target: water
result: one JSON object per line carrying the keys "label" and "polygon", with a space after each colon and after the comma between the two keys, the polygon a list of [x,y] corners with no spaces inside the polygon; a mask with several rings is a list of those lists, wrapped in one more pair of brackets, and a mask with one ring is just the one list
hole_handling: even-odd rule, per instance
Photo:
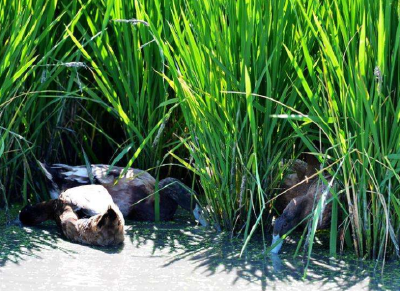
{"label": "water", "polygon": [[68,242],[60,236],[54,223],[50,222],[40,227],[26,228],[0,226],[0,290],[154,290],[219,290],[227,288],[235,290],[268,290],[281,288],[285,290],[297,290],[306,288],[310,290],[400,290],[400,261],[387,262],[383,277],[379,271],[374,273],[374,262],[361,262],[350,258],[329,260],[325,254],[329,251],[318,245],[306,275],[303,279],[305,260],[292,257],[295,247],[293,243],[284,243],[280,256],[272,256],[263,254],[264,245],[261,239],[252,242],[243,257],[239,258],[242,240],[230,240],[228,234],[217,234],[197,226],[181,213],[174,222],[157,224],[127,221],[126,238],[123,246],[114,248],[89,247]]}

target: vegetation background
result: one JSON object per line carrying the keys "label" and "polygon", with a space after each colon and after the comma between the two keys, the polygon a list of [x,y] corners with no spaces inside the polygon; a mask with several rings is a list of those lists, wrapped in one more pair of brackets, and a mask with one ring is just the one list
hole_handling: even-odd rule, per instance
{"label": "vegetation background", "polygon": [[[6,209],[11,202],[36,202],[48,198],[39,175],[35,174],[29,164],[36,160],[74,164],[108,163],[141,168],[160,178],[171,174],[183,179],[200,193],[215,228],[234,232],[244,237],[244,248],[254,232],[271,225],[274,198],[279,192],[279,183],[288,171],[287,161],[307,152],[314,154],[339,186],[329,203],[333,203],[330,249],[331,256],[337,255],[339,237],[362,258],[382,258],[399,255],[400,209],[400,59],[400,5],[398,0],[324,0],[242,0],[238,1],[220,0],[96,0],[82,1],[46,0],[0,0],[0,205]],[[305,234],[310,240],[302,240],[310,254],[322,204],[318,204]]]}

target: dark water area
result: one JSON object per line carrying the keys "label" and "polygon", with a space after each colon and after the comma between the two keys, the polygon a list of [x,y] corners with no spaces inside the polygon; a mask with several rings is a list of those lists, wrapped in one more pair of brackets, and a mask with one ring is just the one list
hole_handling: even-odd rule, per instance
{"label": "dark water area", "polygon": [[[84,246],[66,241],[59,233],[54,223],[48,222],[41,226],[33,228],[14,226],[4,226],[4,212],[0,212],[0,290],[168,290],[219,290],[227,288],[234,290],[272,290],[280,288],[287,290],[296,290],[307,288],[311,290],[400,290],[400,261],[387,262],[382,275],[380,263],[356,260],[350,256],[334,259],[329,259],[324,245],[317,244],[305,278],[304,271],[306,260],[300,256],[293,258],[296,246],[294,241],[284,243],[280,256],[273,256],[264,253],[264,243],[260,237],[256,237],[249,245],[243,256],[239,257],[243,239],[231,239],[229,234],[205,230],[197,225],[181,210],[173,222],[156,224],[127,221],[125,242],[121,247],[105,248]],[[18,210],[14,208],[12,212],[14,218]],[[266,241],[265,246],[269,245],[270,241]]]}

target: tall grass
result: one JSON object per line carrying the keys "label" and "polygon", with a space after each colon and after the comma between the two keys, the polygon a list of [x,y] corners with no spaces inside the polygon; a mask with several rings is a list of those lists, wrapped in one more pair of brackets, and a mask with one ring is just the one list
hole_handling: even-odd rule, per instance
{"label": "tall grass", "polygon": [[[183,113],[192,138],[187,144],[195,161],[195,171],[200,177],[214,221],[228,229],[233,229],[244,207],[249,219],[253,210],[258,220],[250,225],[257,226],[274,182],[273,170],[277,168],[279,158],[288,154],[281,148],[294,141],[292,132],[286,128],[287,123],[274,120],[271,116],[284,117],[311,152],[316,153],[323,163],[339,164],[332,173],[342,190],[334,199],[336,206],[342,195],[346,206],[341,203],[344,221],[351,229],[343,228],[343,233],[352,232],[354,250],[360,257],[383,258],[385,253],[399,252],[396,234],[398,230],[398,172],[397,168],[399,139],[398,126],[391,127],[387,124],[398,124],[398,63],[399,21],[398,2],[376,1],[372,4],[361,1],[350,4],[344,1],[310,1],[306,3],[299,1],[239,1],[235,3],[224,1],[204,2],[190,2],[182,9],[173,11],[174,20],[171,27],[174,38],[173,42],[165,42],[161,37],[157,38],[169,63],[172,78],[168,79],[181,102]],[[313,238],[316,230],[316,222],[322,207],[317,207],[308,238]],[[338,231],[332,227],[331,254],[335,256]],[[332,226],[338,225],[338,211],[335,205]],[[257,97],[257,93],[272,97],[274,102]],[[232,90],[246,93],[239,96],[231,95]],[[294,113],[305,112],[297,116],[281,114],[287,112]],[[248,232],[250,218],[246,223],[245,237]],[[312,241],[306,243],[310,252],[312,248]]]}
{"label": "tall grass", "polygon": [[[398,254],[400,220],[399,71],[400,42],[399,1],[357,0],[350,3],[340,0],[317,1],[287,0],[196,1],[192,0],[106,1],[19,1],[0,0],[0,41],[4,44],[0,49],[0,145],[2,201],[20,197],[42,199],[46,195],[37,195],[28,164],[28,157],[32,156],[49,161],[118,163],[150,170],[156,175],[163,164],[178,163],[193,172],[204,194],[202,201],[216,229],[223,229],[244,236],[244,247],[255,231],[271,226],[274,198],[279,192],[279,183],[287,172],[282,160],[296,157],[305,150],[315,154],[333,178],[333,210],[330,245],[330,254],[336,256],[339,240],[344,238],[360,258],[383,258],[387,255]],[[309,255],[312,250],[317,220],[323,207],[322,202],[315,208],[304,244]]]}
{"label": "tall grass", "polygon": [[[146,24],[134,25],[128,20],[134,17],[141,18],[141,12],[137,10],[138,2],[116,2],[89,1],[84,3],[65,1],[4,1],[2,3],[1,26],[1,39],[5,46],[0,50],[1,62],[1,108],[2,140],[5,146],[1,148],[4,191],[3,201],[22,196],[26,204],[28,198],[42,199],[47,197],[39,190],[28,192],[36,187],[32,180],[28,161],[37,158],[48,163],[59,161],[75,164],[88,162],[133,164],[143,169],[156,169],[163,159],[162,148],[172,146],[172,133],[181,131],[180,117],[168,102],[169,96],[165,82],[159,74],[164,71],[164,64],[158,47],[152,44]],[[152,2],[147,9],[156,11],[157,2]],[[174,125],[166,128],[166,124]]]}
{"label": "tall grass", "polygon": [[[399,171],[398,156],[400,148],[399,115],[399,49],[400,33],[398,1],[354,1],[350,3],[346,1],[312,1],[306,6],[300,1],[296,1],[299,32],[299,38],[306,46],[295,48],[286,48],[293,65],[297,69],[299,81],[297,87],[299,95],[306,107],[307,112],[314,125],[308,126],[293,122],[295,131],[303,133],[302,138],[312,152],[318,152],[311,141],[323,138],[323,144],[330,161],[342,161],[339,180],[341,184],[343,200],[346,202],[344,223],[349,222],[355,252],[361,257],[377,258],[382,259],[386,253],[395,253],[399,256],[398,239],[395,235],[399,233]],[[314,53],[308,52],[311,46]],[[317,128],[314,134],[310,131]]]}
{"label": "tall grass", "polygon": [[[56,28],[63,17],[63,11],[56,15],[54,4],[47,1],[36,1],[35,6],[29,1],[12,1],[2,0],[0,16],[0,41],[3,45],[0,50],[0,132],[1,136],[0,149],[1,168],[0,168],[2,200],[6,205],[9,198],[20,196],[20,193],[15,193],[16,189],[22,192],[22,197],[27,198],[27,182],[30,174],[26,156],[41,138],[40,130],[50,126],[50,117],[46,117],[46,113],[52,115],[53,110],[46,110],[52,103],[58,107],[58,103],[51,102],[47,105],[39,99],[36,91],[46,86],[47,80],[41,79],[42,71],[39,66],[46,64],[52,51],[45,52],[38,44],[53,39],[61,40],[56,37]],[[41,17],[44,12],[48,17]],[[42,122],[47,119],[48,125]]]}
{"label": "tall grass", "polygon": [[[254,98],[250,93],[257,93],[276,96],[276,101],[291,104],[289,73],[294,72],[281,45],[284,41],[290,43],[294,40],[290,30],[286,30],[288,23],[292,23],[293,15],[284,13],[283,3],[263,3],[259,1],[236,2],[214,1],[212,5],[209,1],[196,2],[187,2],[183,9],[173,9],[172,14],[173,20],[170,25],[173,40],[166,42],[157,32],[157,27],[151,22],[151,27],[167,61],[171,78],[165,76],[180,102],[182,110],[191,138],[185,144],[189,151],[194,162],[192,169],[200,178],[212,219],[216,227],[231,230],[243,230],[246,238],[250,232],[249,227],[254,227],[262,221],[262,213],[267,210],[272,191],[277,185],[279,171],[278,164],[294,143],[288,122],[270,118],[271,114],[279,114],[287,111],[282,105],[260,97]],[[244,96],[231,92],[247,92]]]}
{"label": "tall grass", "polygon": [[[146,22],[138,22],[134,19],[143,19],[143,11],[148,10],[150,17],[159,7],[158,1],[147,1],[141,6],[138,1],[113,1],[113,5],[105,1],[88,4],[82,11],[82,16],[75,26],[75,32],[67,31],[78,49],[79,53],[91,69],[91,75],[82,80],[85,93],[92,99],[106,102],[108,109],[122,122],[126,145],[123,148],[120,157],[130,152],[134,153],[129,166],[140,153],[141,158],[136,161],[136,166],[145,169],[155,167],[162,154],[161,150],[165,143],[172,140],[161,131],[165,129],[172,137],[172,132],[176,131],[176,126],[171,128],[160,127],[166,120],[169,95],[164,80],[158,75],[164,71],[164,64],[163,57],[153,39]],[[163,24],[160,14],[154,20],[161,28]],[[95,35],[99,35],[95,41],[90,41]],[[104,18],[97,17],[104,14]],[[82,43],[87,43],[86,48]]]}

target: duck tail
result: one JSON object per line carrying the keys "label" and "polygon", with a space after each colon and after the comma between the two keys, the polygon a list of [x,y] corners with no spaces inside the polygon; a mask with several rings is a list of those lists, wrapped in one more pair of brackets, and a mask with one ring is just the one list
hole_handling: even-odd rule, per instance
{"label": "duck tail", "polygon": [[39,161],[36,161],[38,162],[33,165],[34,169],[38,170],[45,175],[48,189],[50,194],[51,199],[57,199],[59,196],[61,191],[59,186],[57,182],[57,172],[52,169],[51,166],[48,165]]}
{"label": "duck tail", "polygon": [[38,162],[39,168],[45,175],[48,180],[53,181],[53,175],[54,174],[50,173],[51,169],[48,165],[39,161]]}
{"label": "duck tail", "polygon": [[55,164],[49,165],[45,163],[38,162],[38,167],[41,172],[46,176],[47,180],[47,184],[51,198],[53,199],[57,199],[62,191],[74,187],[78,186],[91,184],[87,168],[84,166],[72,166],[64,164]]}

